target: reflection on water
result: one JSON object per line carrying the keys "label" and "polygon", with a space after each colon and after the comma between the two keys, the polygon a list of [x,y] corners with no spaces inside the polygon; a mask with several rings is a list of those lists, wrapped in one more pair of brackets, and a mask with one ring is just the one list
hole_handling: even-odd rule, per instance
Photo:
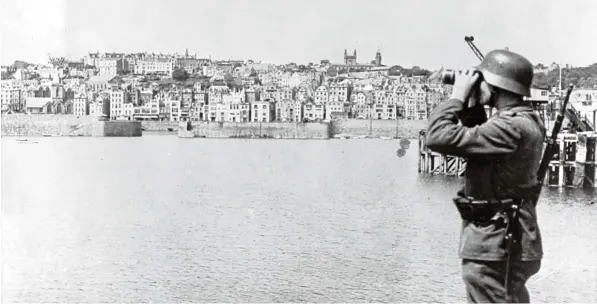
{"label": "reflection on water", "polygon": [[[146,136],[141,138],[42,138],[38,145],[17,145],[12,139],[2,139],[2,241],[3,265],[2,288],[4,300],[10,302],[166,302],[182,301],[203,302],[355,302],[465,301],[457,253],[459,217],[450,200],[462,181],[458,178],[417,175],[416,141],[412,141],[404,157],[397,157],[398,142],[378,140],[288,141],[282,140],[185,140],[167,136]],[[546,255],[541,272],[529,282],[533,302],[597,302],[597,278],[596,237],[597,205],[587,205],[595,196],[595,190],[555,190],[545,189],[538,207]]]}

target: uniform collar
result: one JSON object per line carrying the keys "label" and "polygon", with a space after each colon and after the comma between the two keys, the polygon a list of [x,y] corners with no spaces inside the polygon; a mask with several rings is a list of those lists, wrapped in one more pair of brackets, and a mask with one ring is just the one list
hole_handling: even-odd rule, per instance
{"label": "uniform collar", "polygon": [[534,111],[532,107],[532,106],[524,104],[512,104],[514,105],[509,105],[495,111],[495,115],[496,115],[502,112],[509,112],[513,113],[524,112],[532,112]]}

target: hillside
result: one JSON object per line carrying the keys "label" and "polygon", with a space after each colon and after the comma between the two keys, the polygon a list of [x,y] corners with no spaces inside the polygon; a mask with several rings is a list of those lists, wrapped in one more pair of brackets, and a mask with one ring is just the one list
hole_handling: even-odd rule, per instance
{"label": "hillside", "polygon": [[[578,67],[566,69],[562,68],[562,87],[564,88],[571,84],[578,88],[597,88],[597,63],[596,63],[586,67]],[[533,82],[534,86],[538,88],[550,89],[559,85],[559,71],[557,68],[546,73],[536,73]]]}
{"label": "hillside", "polygon": [[431,71],[418,67],[420,66],[414,66],[411,68],[405,68],[399,65],[398,64],[397,69],[400,73],[400,74],[408,77],[417,76],[427,76],[431,75]]}

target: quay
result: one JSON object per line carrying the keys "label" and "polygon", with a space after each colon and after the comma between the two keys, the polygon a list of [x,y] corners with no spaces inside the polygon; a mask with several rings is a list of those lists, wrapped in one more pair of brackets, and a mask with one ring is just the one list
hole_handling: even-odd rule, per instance
{"label": "quay", "polygon": [[392,139],[404,138],[416,139],[419,130],[427,124],[427,120],[408,120],[404,119],[392,120],[335,119],[328,121],[302,123],[304,122],[224,122],[202,121],[181,121],[178,126],[178,138],[257,138],[288,139]]}
{"label": "quay", "polygon": [[[564,133],[558,134],[557,142],[559,146],[559,150],[552,158],[544,184],[549,187],[592,188],[597,188],[596,160],[597,132],[592,132]],[[454,176],[463,176],[466,165],[466,160],[462,158],[449,155],[445,155],[431,151],[426,146],[426,130],[419,131],[419,147],[418,172],[424,174],[436,174]]]}
{"label": "quay", "polygon": [[107,117],[82,116],[80,117],[69,115],[54,115],[50,114],[42,115],[13,114],[9,115],[2,115],[2,136],[29,137],[58,137],[62,136],[69,137],[138,137],[142,136],[142,125],[140,121],[118,120],[107,120]]}
{"label": "quay", "polygon": [[273,139],[330,139],[330,127],[328,123],[304,123],[300,122],[294,123],[286,123],[270,122],[266,123],[256,122],[221,122],[199,121],[193,122],[189,121],[179,122],[178,137],[183,138],[232,138],[241,139],[250,138]]}

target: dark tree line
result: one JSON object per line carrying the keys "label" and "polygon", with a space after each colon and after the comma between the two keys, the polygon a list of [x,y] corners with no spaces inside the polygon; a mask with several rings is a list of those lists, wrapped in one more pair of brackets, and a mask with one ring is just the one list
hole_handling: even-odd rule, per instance
{"label": "dark tree line", "polygon": [[418,76],[427,76],[431,75],[431,71],[418,67],[420,66],[414,66],[411,68],[405,68],[401,66],[397,66],[397,72],[402,75],[407,77]]}
{"label": "dark tree line", "polygon": [[[562,68],[562,87],[564,88],[571,84],[579,88],[593,88],[597,86],[597,63],[596,63],[586,67]],[[545,73],[539,73],[535,74],[533,81],[534,86],[538,88],[549,89],[559,86],[559,69],[555,69]]]}

